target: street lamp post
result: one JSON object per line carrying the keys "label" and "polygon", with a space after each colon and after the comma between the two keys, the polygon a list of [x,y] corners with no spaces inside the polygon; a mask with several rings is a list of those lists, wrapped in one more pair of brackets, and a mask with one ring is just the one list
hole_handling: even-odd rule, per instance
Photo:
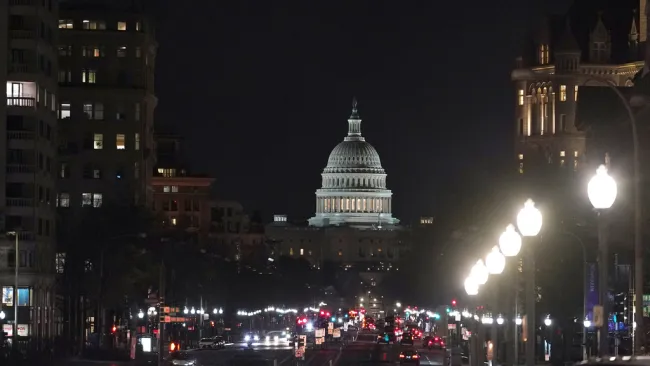
{"label": "street lamp post", "polygon": [[[522,243],[521,237],[512,224],[509,224],[499,238],[499,247],[502,253],[507,257],[514,257],[518,255],[521,249]],[[509,332],[513,337],[513,347],[509,347],[506,359],[508,360],[508,364],[517,365],[518,363],[518,344],[519,340],[518,331],[518,326],[515,321],[510,321],[506,327],[512,326]],[[517,285],[516,281],[518,273],[516,269],[510,279],[513,291],[509,291],[511,295],[514,294],[514,301],[509,303],[508,305],[506,314],[508,319],[514,319],[518,316],[517,307]]]}
{"label": "street lamp post", "polygon": [[[470,356],[470,366],[479,366],[479,362],[478,358],[479,353],[478,334],[477,330],[478,326],[477,321],[472,321],[472,332],[470,338],[469,352]],[[465,291],[468,295],[473,297],[478,295],[479,289],[480,284],[476,277],[474,267],[473,267],[469,275],[464,282]]]}
{"label": "street lamp post", "polygon": [[[535,275],[534,247],[532,245],[525,251],[524,260],[525,258],[524,266],[526,282],[526,301],[527,329],[525,349],[525,358],[526,366],[535,366],[536,324],[535,318],[536,316],[535,304],[536,300]],[[522,236],[527,237],[536,237],[542,228],[542,214],[535,206],[534,202],[529,198],[517,216],[517,225]]]}
{"label": "street lamp post", "polygon": [[[500,251],[498,246],[495,246],[489,254],[487,255],[485,260],[486,266],[490,274],[500,274],[504,271],[506,263],[506,258]],[[493,346],[492,353],[492,358],[495,364],[498,363],[499,350],[498,333],[498,322],[493,321],[491,325],[491,338]],[[493,283],[494,288],[493,295],[493,304],[492,306],[493,314],[497,313],[499,294],[498,281]]]}
{"label": "street lamp post", "polygon": [[598,231],[599,253],[598,259],[599,279],[599,298],[603,313],[603,323],[599,331],[599,355],[602,357],[607,355],[609,350],[608,335],[609,316],[608,295],[608,246],[606,234],[606,223],[604,222],[603,213],[607,211],[615,202],[617,194],[617,187],[616,183],[612,177],[608,175],[606,166],[602,165],[597,170],[596,176],[592,177],[588,184],[588,197],[594,208],[598,214]]}

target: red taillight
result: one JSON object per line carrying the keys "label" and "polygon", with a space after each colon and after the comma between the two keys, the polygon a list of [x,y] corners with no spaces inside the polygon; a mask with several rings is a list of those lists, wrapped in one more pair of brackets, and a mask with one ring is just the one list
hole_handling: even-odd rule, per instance
{"label": "red taillight", "polygon": [[412,358],[415,359],[419,358],[419,355],[413,355]]}
{"label": "red taillight", "polygon": [[400,354],[399,356],[400,358],[404,358],[405,357],[404,354]]}

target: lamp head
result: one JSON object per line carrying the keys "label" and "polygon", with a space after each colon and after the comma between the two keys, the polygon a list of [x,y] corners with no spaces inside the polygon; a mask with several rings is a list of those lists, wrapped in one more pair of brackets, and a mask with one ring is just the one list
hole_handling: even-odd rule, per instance
{"label": "lamp head", "polygon": [[588,184],[588,198],[595,209],[609,209],[615,202],[617,195],[617,185],[614,179],[609,175],[605,165],[600,165],[595,176],[591,178]]}
{"label": "lamp head", "polygon": [[512,224],[509,224],[499,238],[499,247],[504,256],[509,257],[517,256],[521,249],[522,242],[521,237]]}
{"label": "lamp head", "polygon": [[486,256],[485,263],[489,273],[492,274],[498,274],[502,273],[505,268],[506,262],[506,257],[502,254],[497,246],[493,246],[492,251]]}
{"label": "lamp head", "polygon": [[523,208],[517,216],[517,225],[522,236],[527,237],[537,236],[541,229],[542,225],[542,215],[540,211],[535,207],[535,203],[530,198],[525,203]]}

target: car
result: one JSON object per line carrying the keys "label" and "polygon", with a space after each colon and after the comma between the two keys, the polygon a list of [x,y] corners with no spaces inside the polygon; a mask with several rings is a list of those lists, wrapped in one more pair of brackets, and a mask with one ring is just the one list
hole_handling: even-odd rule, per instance
{"label": "car", "polygon": [[208,349],[217,348],[215,339],[213,338],[201,338],[198,344],[198,348],[201,349]]}
{"label": "car", "polygon": [[225,348],[225,346],[226,342],[224,337],[222,336],[215,336],[214,338],[213,336],[214,343],[215,341],[216,348],[221,349]]}
{"label": "car", "polygon": [[199,361],[192,355],[186,352],[180,351],[175,351],[170,353],[164,365],[171,366],[200,366]]}
{"label": "car", "polygon": [[409,349],[401,352],[399,356],[400,364],[413,364],[419,366],[420,364],[420,356],[416,349]]}
{"label": "car", "polygon": [[259,335],[251,333],[247,333],[244,337],[244,341],[247,342],[259,342],[260,338]]}
{"label": "car", "polygon": [[402,338],[400,343],[403,345],[409,345],[413,346],[414,344],[414,338],[412,335],[408,334],[404,334]]}
{"label": "car", "polygon": [[428,336],[423,339],[423,346],[424,348],[433,349],[441,349],[445,348],[445,343],[443,339],[441,337],[437,336]]}
{"label": "car", "polygon": [[268,343],[281,343],[288,342],[289,340],[289,334],[285,331],[271,331],[266,334],[265,338],[265,342]]}

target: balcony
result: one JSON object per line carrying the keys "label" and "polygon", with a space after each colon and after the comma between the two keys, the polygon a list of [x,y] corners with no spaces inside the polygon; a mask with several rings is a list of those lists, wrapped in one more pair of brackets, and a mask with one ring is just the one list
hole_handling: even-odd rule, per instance
{"label": "balcony", "polygon": [[9,207],[33,207],[34,200],[31,198],[13,198],[7,197],[6,200],[6,206]]}
{"label": "balcony", "polygon": [[31,30],[10,30],[9,33],[11,39],[34,39],[36,35],[35,31]]}
{"label": "balcony", "polygon": [[19,140],[34,140],[35,136],[36,135],[32,132],[26,131],[8,131],[7,133],[7,137],[10,141],[12,139]]}
{"label": "balcony", "polygon": [[7,97],[7,106],[10,107],[20,107],[35,108],[36,104],[35,98],[27,97]]}
{"label": "balcony", "polygon": [[33,165],[21,164],[7,164],[6,167],[6,173],[11,174],[33,174],[35,171],[35,166]]}
{"label": "balcony", "polygon": [[9,65],[9,73],[25,73],[29,72],[29,65],[26,63],[13,63]]}

